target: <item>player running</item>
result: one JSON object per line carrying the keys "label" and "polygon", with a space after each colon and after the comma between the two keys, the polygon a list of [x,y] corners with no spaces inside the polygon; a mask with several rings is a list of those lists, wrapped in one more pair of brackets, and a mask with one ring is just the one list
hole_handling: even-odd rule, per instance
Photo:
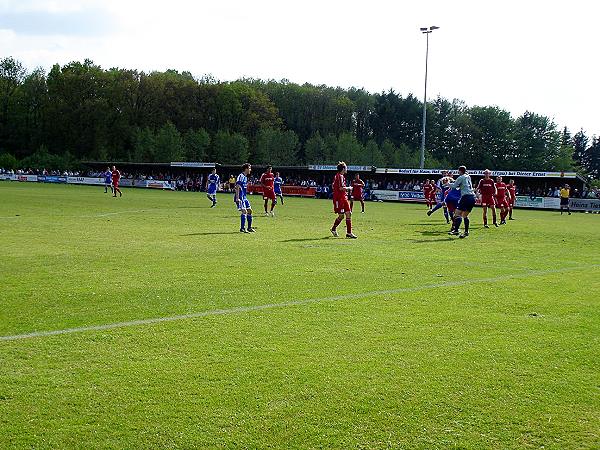
{"label": "player running", "polygon": [[260,183],[263,187],[263,192],[264,206],[265,216],[269,215],[267,208],[269,199],[271,201],[270,213],[274,218],[274,209],[277,202],[275,193],[274,188],[274,183],[275,177],[272,171],[272,166],[267,166],[267,171],[263,173],[260,179]]}
{"label": "player running", "polygon": [[441,171],[442,177],[436,182],[436,192],[438,196],[438,200],[436,205],[426,213],[429,216],[439,209],[443,207],[444,209],[444,217],[446,218],[446,222],[450,224],[450,217],[447,206],[445,202],[445,199],[450,188],[450,183],[454,181],[453,179],[447,171]]}
{"label": "player running", "polygon": [[507,197],[507,186],[502,180],[502,176],[497,176],[495,185],[497,193],[496,194],[496,202],[500,210],[500,225],[506,224],[506,218],[508,214],[509,203]]}
{"label": "player running", "polygon": [[464,238],[469,236],[469,231],[470,219],[467,217],[472,210],[476,202],[475,191],[473,190],[471,178],[468,174],[465,166],[460,166],[458,169],[459,175],[456,180],[451,186],[452,188],[459,189],[461,196],[457,206],[457,212],[454,219],[454,225],[449,234],[458,236],[461,223],[464,219],[464,233],[460,234],[458,238]]}
{"label": "player running", "polygon": [[107,167],[106,173],[105,171],[103,175],[104,176],[105,192],[106,194],[108,191],[109,186],[112,194],[113,191],[112,182],[112,172],[110,168],[111,167]]}
{"label": "player running", "polygon": [[346,187],[345,178],[344,176],[347,172],[347,167],[345,162],[339,162],[337,166],[337,173],[334,178],[333,185],[333,194],[334,212],[338,214],[338,215],[330,231],[334,237],[338,237],[337,227],[345,217],[346,219],[346,238],[353,239],[358,238],[352,232],[351,208],[347,196],[347,191],[351,189],[351,187]]}
{"label": "player running", "polygon": [[356,174],[352,182],[352,194],[350,200],[350,208],[353,212],[353,205],[354,201],[359,201],[361,205],[361,213],[365,213],[365,205],[363,197],[363,190],[365,185],[364,181],[360,179],[359,173]]}
{"label": "player running", "polygon": [[280,176],[279,172],[275,172],[274,187],[274,191],[277,197],[279,197],[282,207],[284,204],[282,189],[282,185],[284,184],[283,180]]}
{"label": "player running", "polygon": [[212,203],[211,208],[215,207],[217,203],[217,199],[216,196],[220,182],[220,177],[216,172],[216,168],[213,168],[211,172],[208,176],[206,186],[207,197]]}
{"label": "player running", "polygon": [[427,206],[430,210],[432,209],[435,201],[435,197],[436,189],[435,185],[430,181],[432,180],[427,179],[424,184],[422,189],[424,194],[425,199]]}
{"label": "player running", "polygon": [[495,227],[498,227],[495,204],[496,206],[496,202],[495,200],[497,192],[495,183],[491,177],[491,171],[487,169],[484,172],[484,177],[479,182],[477,188],[477,193],[479,194],[483,211],[483,221],[485,229],[490,227],[488,225],[487,212],[488,207],[491,210],[493,223]]}
{"label": "player running", "polygon": [[[234,201],[241,214],[241,221],[240,232],[244,233],[253,232],[255,231],[252,225],[252,211],[250,203],[247,197],[247,193],[248,177],[251,172],[251,166],[248,162],[242,165],[242,172],[238,175],[235,186],[234,197]],[[247,230],[246,227],[246,221],[247,223]]]}
{"label": "player running", "polygon": [[120,197],[122,197],[122,193],[119,187],[119,183],[121,176],[121,175],[120,171],[116,169],[116,166],[112,166],[112,173],[111,171],[113,190],[113,197],[116,197],[116,195],[118,191]]}
{"label": "player running", "polygon": [[510,195],[508,212],[509,214],[508,220],[515,220],[512,216],[516,200],[516,185],[514,179],[511,179],[507,187],[508,188],[508,192]]}

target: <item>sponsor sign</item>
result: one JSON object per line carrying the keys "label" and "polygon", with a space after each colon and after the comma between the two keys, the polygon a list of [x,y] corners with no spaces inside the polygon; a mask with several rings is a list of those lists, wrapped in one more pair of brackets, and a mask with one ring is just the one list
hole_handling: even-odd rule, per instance
{"label": "sponsor sign", "polygon": [[72,184],[96,185],[103,185],[105,184],[105,180],[104,178],[96,177],[67,177],[67,183]]}
{"label": "sponsor sign", "polygon": [[371,198],[374,199],[388,201],[412,201],[421,202],[425,201],[423,192],[419,191],[405,191],[383,190],[371,190]]}
{"label": "sponsor sign", "polygon": [[0,178],[1,180],[10,181],[16,181],[17,179],[17,175],[11,174],[0,174]]}
{"label": "sponsor sign", "polygon": [[36,175],[15,175],[15,178],[12,179],[22,182],[37,182],[38,180],[38,176]]}
{"label": "sponsor sign", "polygon": [[569,201],[569,207],[573,210],[591,211],[596,212],[600,212],[600,199],[587,199],[571,198]]}
{"label": "sponsor sign", "polygon": [[516,196],[515,203],[515,207],[534,208],[544,208],[544,197]]}
{"label": "sponsor sign", "polygon": [[146,188],[159,189],[169,189],[174,190],[175,186],[170,183],[172,182],[160,180],[146,180],[146,184],[145,186]]}
{"label": "sponsor sign", "polygon": [[171,162],[170,165],[172,167],[196,168],[214,168],[216,163],[189,162]]}
{"label": "sponsor sign", "polygon": [[[308,168],[309,170],[320,171],[337,171],[337,165],[309,165]],[[349,172],[371,172],[373,168],[370,166],[351,166],[353,165],[347,167]]]}
{"label": "sponsor sign", "polygon": [[[492,171],[492,176],[515,177],[544,178],[568,178],[572,179],[576,178],[576,172],[555,172],[533,171]],[[444,169],[405,169],[383,168],[377,168],[375,172],[385,174],[425,175],[434,175],[441,176],[441,171]],[[485,170],[469,170],[468,173],[473,176],[483,176]],[[449,170],[450,173],[454,175],[458,174],[458,170]]]}
{"label": "sponsor sign", "polygon": [[[289,186],[288,186],[284,185],[282,188],[283,195],[288,196],[314,197],[315,197],[317,191],[316,187]],[[263,186],[257,185],[248,185],[248,193],[262,195],[263,191]]]}
{"label": "sponsor sign", "polygon": [[68,177],[64,176],[37,176],[37,181],[48,183],[67,183],[67,181]]}

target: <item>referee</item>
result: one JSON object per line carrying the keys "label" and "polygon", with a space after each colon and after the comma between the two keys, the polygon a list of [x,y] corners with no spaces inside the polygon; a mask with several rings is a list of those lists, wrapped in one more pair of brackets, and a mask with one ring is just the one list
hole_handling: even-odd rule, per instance
{"label": "referee", "polygon": [[562,216],[565,206],[569,216],[570,215],[571,215],[569,204],[570,190],[569,184],[565,184],[560,190],[560,212]]}

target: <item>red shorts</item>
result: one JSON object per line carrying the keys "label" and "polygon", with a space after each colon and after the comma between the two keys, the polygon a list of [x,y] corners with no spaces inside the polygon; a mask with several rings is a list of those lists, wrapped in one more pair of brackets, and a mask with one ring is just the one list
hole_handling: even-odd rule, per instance
{"label": "red shorts", "polygon": [[276,196],[275,195],[274,190],[268,189],[265,188],[263,192],[263,199],[269,199],[274,201],[276,200]]}
{"label": "red shorts", "polygon": [[431,200],[431,201],[435,200],[436,194],[435,196],[435,192],[425,195],[425,199],[427,200]]}
{"label": "red shorts", "polygon": [[346,196],[342,197],[333,199],[334,208],[334,212],[338,214],[340,214],[351,211],[350,206],[350,205]]}
{"label": "red shorts", "polygon": [[118,188],[119,186],[119,181],[117,180],[113,180],[112,183],[114,188]]}
{"label": "red shorts", "polygon": [[496,202],[493,196],[482,196],[481,201],[481,205],[484,206],[489,206],[489,207],[497,205],[496,204]]}
{"label": "red shorts", "polygon": [[362,194],[357,194],[359,195],[353,194],[352,196],[354,201],[361,201],[363,198]]}
{"label": "red shorts", "polygon": [[508,202],[508,203],[510,207],[514,207],[515,203],[515,198],[511,198]]}
{"label": "red shorts", "polygon": [[503,208],[501,207],[508,208],[509,206],[508,199],[504,198],[496,198],[496,203],[498,207]]}

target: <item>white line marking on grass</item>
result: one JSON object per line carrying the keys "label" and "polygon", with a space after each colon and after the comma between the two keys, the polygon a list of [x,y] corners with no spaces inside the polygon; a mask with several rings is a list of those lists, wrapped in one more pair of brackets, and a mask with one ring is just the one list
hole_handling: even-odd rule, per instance
{"label": "white line marking on grass", "polygon": [[[411,292],[416,292],[431,289],[462,286],[475,283],[486,283],[510,280],[578,270],[582,270],[581,266],[566,268],[532,271],[516,274],[493,277],[452,281],[441,283],[385,290],[381,290],[350,294],[277,303],[236,307],[203,311],[194,313],[165,317],[134,320],[100,325],[83,326],[58,330],[44,331],[39,331],[21,334],[0,336],[0,341],[12,341],[40,337],[44,337],[91,331],[101,331],[136,326],[153,324],[206,317],[257,311],[318,303],[364,298],[374,296],[392,295]],[[586,266],[587,269],[600,267],[600,263]]]}

